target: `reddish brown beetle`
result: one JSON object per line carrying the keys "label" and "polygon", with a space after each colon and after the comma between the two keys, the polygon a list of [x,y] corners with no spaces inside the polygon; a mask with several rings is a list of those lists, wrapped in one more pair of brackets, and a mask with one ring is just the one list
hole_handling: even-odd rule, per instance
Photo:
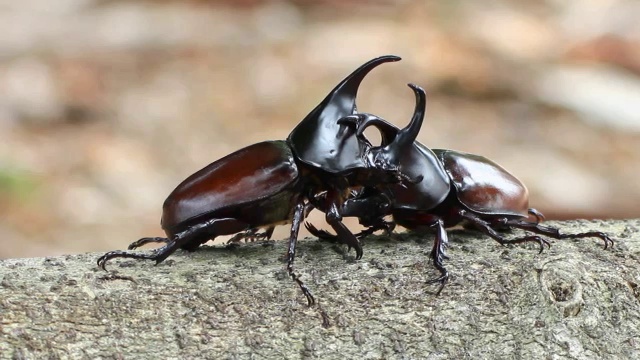
{"label": "reddish brown beetle", "polygon": [[[496,230],[510,228],[517,228],[558,239],[572,239],[590,237],[597,237],[603,240],[605,249],[614,242],[603,232],[596,231],[574,234],[563,234],[556,228],[540,225],[543,215],[535,209],[528,208],[529,196],[525,185],[514,176],[494,162],[482,156],[444,149],[430,149],[418,142],[407,142],[400,139],[405,131],[376,116],[368,114],[361,123],[356,119],[344,119],[353,122],[357,129],[357,136],[363,139],[366,127],[374,126],[381,132],[382,144],[372,148],[369,155],[378,166],[396,169],[410,177],[423,177],[421,182],[398,185],[394,184],[388,185],[388,191],[375,195],[375,190],[369,189],[367,196],[357,196],[344,202],[343,215],[360,217],[362,223],[371,227],[358,235],[367,235],[378,229],[389,229],[391,225],[384,221],[383,216],[392,215],[394,222],[409,229],[430,227],[435,230],[435,241],[430,255],[441,275],[428,283],[440,283],[439,294],[450,276],[442,263],[447,257],[445,251],[448,241],[446,228],[461,224],[480,230],[502,244],[533,242],[539,243],[541,253],[545,245],[550,246],[548,241],[535,234],[508,240]],[[422,125],[426,103],[424,91],[416,86],[416,109],[409,127]],[[332,238],[327,232],[317,229],[310,224],[305,225],[315,235],[322,238]],[[528,215],[534,215],[536,222],[527,221]]]}
{"label": "reddish brown beetle", "polygon": [[[298,283],[310,306],[315,302],[311,293],[293,271],[293,265],[299,228],[307,206],[314,206],[326,211],[328,221],[337,233],[341,241],[356,249],[357,259],[363,255],[358,239],[341,223],[342,203],[353,186],[372,186],[403,181],[408,178],[396,170],[372,166],[365,158],[371,144],[355,137],[355,130],[349,124],[364,116],[355,114],[355,96],[360,83],[367,73],[381,63],[400,60],[394,56],[385,56],[368,61],[337,85],[321,103],[294,130],[287,141],[266,141],[246,147],[216,161],[190,176],[177,186],[164,202],[161,225],[168,237],[143,238],[131,244],[129,251],[148,243],[165,243],[162,247],[150,253],[123,251],[110,251],[98,259],[98,265],[104,269],[107,261],[114,258],[148,259],[160,263],[178,249],[193,251],[206,242],[222,235],[238,234],[235,238],[249,237],[270,238],[275,225],[292,223],[287,258],[287,268],[290,276]],[[413,131],[413,141],[418,132],[418,128]],[[257,233],[261,229],[267,229],[262,233]]]}

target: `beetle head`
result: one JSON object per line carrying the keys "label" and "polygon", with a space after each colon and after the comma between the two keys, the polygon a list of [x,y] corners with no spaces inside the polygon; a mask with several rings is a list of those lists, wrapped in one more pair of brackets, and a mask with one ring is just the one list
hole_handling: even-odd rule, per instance
{"label": "beetle head", "polygon": [[419,174],[413,177],[411,181],[411,174],[405,176],[405,170],[402,165],[406,162],[406,158],[411,156],[414,150],[414,143],[423,123],[426,106],[426,96],[423,89],[413,84],[407,85],[413,90],[416,97],[416,103],[414,113],[410,122],[405,128],[399,130],[394,126],[383,119],[371,114],[364,114],[365,118],[358,123],[356,134],[358,138],[363,139],[366,128],[370,126],[374,126],[380,130],[382,139],[382,144],[369,150],[366,155],[370,166],[387,171],[397,171],[403,179],[412,182],[419,182],[418,178]]}
{"label": "beetle head", "polygon": [[401,180],[399,185],[409,191],[402,190],[392,185],[394,207],[414,209],[430,209],[441,203],[450,192],[450,179],[441,162],[433,151],[417,141],[416,137],[422,124],[426,108],[426,96],[423,90],[416,86],[410,85],[416,96],[416,107],[410,123],[407,127],[401,130],[394,125],[374,115],[368,115],[361,121],[355,123],[356,131],[356,138],[363,138],[364,131],[369,126],[374,126],[380,131],[382,139],[381,145],[370,148],[366,155],[370,166],[379,170],[373,172],[395,171],[396,176]]}
{"label": "beetle head", "polygon": [[305,163],[332,173],[338,173],[357,168],[367,168],[362,159],[363,143],[354,137],[350,128],[336,122],[340,118],[351,115],[356,113],[356,98],[359,87],[365,76],[373,69],[382,63],[400,61],[400,57],[388,55],[373,59],[361,66],[339,83],[318,106],[313,109],[292,131],[287,139],[298,159]]}

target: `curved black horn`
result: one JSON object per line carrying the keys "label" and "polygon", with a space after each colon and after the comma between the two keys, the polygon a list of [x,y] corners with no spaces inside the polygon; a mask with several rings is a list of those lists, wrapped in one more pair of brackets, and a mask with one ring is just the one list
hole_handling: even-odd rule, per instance
{"label": "curved black horn", "polygon": [[359,87],[362,81],[369,72],[382,63],[400,61],[400,57],[391,55],[387,55],[372,59],[361,66],[343,80],[335,87],[312,113],[318,111],[322,112],[317,115],[322,117],[321,113],[325,111],[325,107],[330,104],[337,109],[327,109],[330,111],[337,111],[341,115],[333,119],[335,119],[354,113],[356,109],[355,101]]}
{"label": "curved black horn", "polygon": [[361,141],[349,134],[345,123],[339,124],[336,120],[356,113],[356,98],[359,86],[366,75],[373,69],[382,63],[398,61],[402,58],[392,55],[388,55],[373,59],[362,65],[344,79],[292,130],[287,139],[298,159],[303,162],[321,167],[327,171],[343,171],[360,166]]}
{"label": "curved black horn", "polygon": [[324,100],[311,111],[292,132],[292,136],[299,127],[320,127],[320,125],[329,126],[334,125],[337,119],[356,113],[356,98],[359,87],[362,81],[369,72],[381,64],[388,62],[393,62],[401,60],[399,56],[385,55],[371,60],[362,65],[345,78],[326,96]]}
{"label": "curved black horn", "polygon": [[394,146],[403,147],[412,144],[416,139],[422,125],[426,109],[426,95],[424,90],[419,86],[412,84],[407,85],[414,91],[416,98],[416,103],[413,116],[409,124],[399,132],[394,141]]}

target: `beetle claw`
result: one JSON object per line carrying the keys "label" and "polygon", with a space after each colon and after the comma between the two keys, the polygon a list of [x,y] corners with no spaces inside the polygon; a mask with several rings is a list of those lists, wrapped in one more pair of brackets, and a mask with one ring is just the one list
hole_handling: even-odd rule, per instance
{"label": "beetle claw", "polygon": [[327,231],[322,229],[318,229],[312,224],[308,222],[305,222],[304,225],[307,230],[314,236],[321,240],[336,242],[338,241],[338,237],[337,236],[332,234]]}
{"label": "beetle claw", "polygon": [[114,258],[130,258],[137,259],[158,260],[155,250],[152,254],[136,253],[116,250],[116,251],[107,252],[99,258],[97,259],[97,265],[106,272],[106,262]]}
{"label": "beetle claw", "polygon": [[447,270],[443,268],[441,270],[441,276],[426,281],[427,284],[432,284],[439,283],[440,285],[437,290],[435,294],[437,297],[441,293],[449,278],[449,274]]}
{"label": "beetle claw", "polygon": [[604,242],[604,250],[608,249],[608,247],[613,247],[614,245],[614,241],[608,236],[602,233],[602,238]]}
{"label": "beetle claw", "polygon": [[102,269],[103,271],[107,271],[106,268],[106,263],[105,254],[99,258],[98,257],[97,263],[98,267]]}

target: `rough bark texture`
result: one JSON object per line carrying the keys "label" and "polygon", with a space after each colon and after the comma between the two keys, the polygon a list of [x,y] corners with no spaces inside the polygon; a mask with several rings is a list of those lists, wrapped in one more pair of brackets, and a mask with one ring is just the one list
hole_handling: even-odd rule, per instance
{"label": "rough bark texture", "polygon": [[[400,234],[392,239],[377,236],[365,240],[363,260],[357,261],[341,247],[314,240],[300,241],[296,263],[297,272],[311,289],[319,305],[310,309],[297,286],[288,277],[282,260],[287,242],[244,245],[238,248],[205,247],[193,253],[179,252],[157,267],[147,261],[117,260],[110,263],[110,275],[96,268],[95,261],[100,254],[86,254],[54,258],[13,259],[0,261],[0,358],[30,358],[276,358],[514,358],[640,358],[640,220],[554,223],[568,233],[600,228],[614,237],[617,246],[604,252],[600,239],[553,241],[551,249],[539,254],[534,246],[503,246],[478,233],[458,230],[450,232],[449,260],[445,263],[452,277],[440,296],[433,296],[434,287],[424,282],[437,275],[428,258],[431,234]],[[323,313],[330,324],[323,325]]]}

